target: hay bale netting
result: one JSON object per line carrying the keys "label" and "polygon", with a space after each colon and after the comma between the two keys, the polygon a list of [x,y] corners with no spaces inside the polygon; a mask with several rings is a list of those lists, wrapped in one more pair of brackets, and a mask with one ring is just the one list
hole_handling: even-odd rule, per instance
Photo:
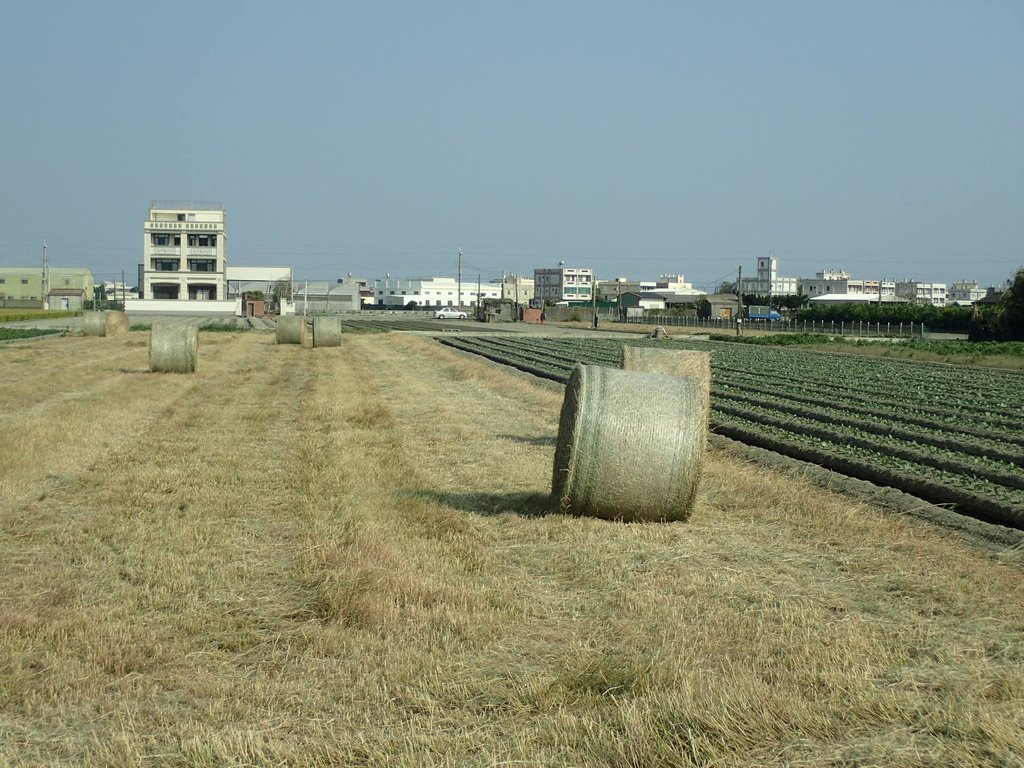
{"label": "hay bale netting", "polygon": [[624,345],[622,365],[624,370],[658,373],[677,376],[695,376],[710,384],[711,373],[709,352],[686,350],[680,350]]}
{"label": "hay bale netting", "polygon": [[282,316],[277,319],[276,340],[277,344],[304,344],[306,339],[307,329],[306,318],[302,316]]}
{"label": "hay bale netting", "polygon": [[107,336],[107,330],[105,313],[101,311],[91,311],[85,313],[83,317],[84,325],[84,335],[89,336]]}
{"label": "hay bale netting", "polygon": [[186,324],[154,323],[151,328],[150,339],[150,370],[154,372],[177,373],[192,373],[197,369],[198,325],[192,323]]}
{"label": "hay bale netting", "polygon": [[662,374],[681,377],[692,377],[701,382],[703,399],[699,406],[705,414],[710,412],[711,369],[709,353],[695,350],[678,350],[624,345],[622,365],[624,370],[631,371]]}
{"label": "hay bale netting", "polygon": [[336,316],[315,316],[313,319],[313,347],[337,347],[341,345],[342,327],[341,318]]}
{"label": "hay bale netting", "polygon": [[707,383],[694,376],[681,377],[592,366],[576,365],[567,383],[560,419],[552,482],[552,496],[560,511],[573,514],[630,521],[656,521],[685,520],[690,516],[701,469],[708,427]]}
{"label": "hay bale netting", "polygon": [[129,332],[129,319],[126,312],[109,310],[103,313],[105,316],[105,327],[107,336],[115,336]]}

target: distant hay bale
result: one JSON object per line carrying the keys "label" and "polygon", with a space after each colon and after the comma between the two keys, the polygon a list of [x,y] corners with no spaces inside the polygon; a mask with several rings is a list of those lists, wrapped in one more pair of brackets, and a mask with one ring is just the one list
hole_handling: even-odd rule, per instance
{"label": "distant hay bale", "polygon": [[315,316],[313,319],[313,347],[337,347],[341,345],[342,327],[341,322],[341,318],[336,316]]}
{"label": "distant hay bale", "polygon": [[276,339],[276,343],[281,344],[304,344],[306,339],[307,331],[306,318],[302,316],[284,316],[278,318],[277,322]]}
{"label": "distant hay bale", "polygon": [[129,319],[126,312],[109,310],[104,312],[105,318],[105,327],[107,336],[114,336],[129,332]]}
{"label": "distant hay bale", "polygon": [[151,326],[149,357],[151,371],[169,373],[193,373],[197,367],[198,325],[191,323],[187,324],[155,323]]}
{"label": "distant hay bale", "polygon": [[552,482],[552,496],[560,511],[573,514],[629,521],[657,521],[686,520],[691,513],[700,473],[706,441],[708,418],[707,382],[696,376],[680,376],[577,365],[569,378],[561,411]]}
{"label": "distant hay bale", "polygon": [[85,313],[83,318],[84,322],[84,335],[102,337],[107,335],[107,330],[106,319],[103,311],[91,311]]}

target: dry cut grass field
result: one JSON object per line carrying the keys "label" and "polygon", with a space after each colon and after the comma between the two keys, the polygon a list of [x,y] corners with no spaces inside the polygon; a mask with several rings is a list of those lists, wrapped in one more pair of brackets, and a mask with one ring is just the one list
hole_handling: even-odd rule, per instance
{"label": "dry cut grass field", "polygon": [[975,550],[953,535],[741,462],[721,450],[709,454],[695,514],[689,523],[629,525],[549,515],[546,504],[560,395],[517,374],[407,335],[347,337],[340,349],[276,346],[267,334],[201,334],[199,373],[189,376],[149,374],[144,332],[120,337],[80,338],[0,348],[0,765],[234,766],[686,766],[1017,766],[1024,755],[1024,603],[1021,555]]}

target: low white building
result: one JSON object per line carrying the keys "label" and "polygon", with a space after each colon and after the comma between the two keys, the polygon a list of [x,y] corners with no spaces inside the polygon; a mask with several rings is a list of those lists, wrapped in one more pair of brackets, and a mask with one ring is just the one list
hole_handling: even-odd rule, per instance
{"label": "low white building", "polygon": [[502,285],[495,283],[481,283],[474,279],[462,279],[461,286],[457,278],[442,276],[411,278],[387,278],[374,280],[372,287],[375,308],[405,308],[413,304],[418,307],[431,308],[446,306],[476,306],[485,299],[501,299]]}
{"label": "low white building", "polygon": [[817,273],[815,278],[811,279],[804,278],[800,282],[800,293],[813,298],[830,295],[865,295],[871,300],[886,300],[896,296],[896,283],[892,280],[870,280],[852,279],[847,272],[840,270],[825,270]]}

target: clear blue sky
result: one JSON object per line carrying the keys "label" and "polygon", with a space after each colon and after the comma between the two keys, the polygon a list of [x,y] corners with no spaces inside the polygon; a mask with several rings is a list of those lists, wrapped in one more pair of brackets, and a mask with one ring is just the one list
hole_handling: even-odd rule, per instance
{"label": "clear blue sky", "polygon": [[299,279],[455,274],[457,247],[464,249],[465,274],[487,277],[565,262],[597,269],[598,276],[646,278],[677,271],[698,285],[713,285],[773,251],[784,275],[810,276],[824,268],[845,268],[855,276],[1001,282],[1024,262],[1024,2],[1017,0],[634,2],[536,0],[451,2],[60,2],[8,3],[0,28],[0,266],[37,264],[45,238],[53,265],[90,267],[99,280],[134,273],[142,251],[142,226],[150,199],[217,200],[227,205],[230,264],[292,264]]}

